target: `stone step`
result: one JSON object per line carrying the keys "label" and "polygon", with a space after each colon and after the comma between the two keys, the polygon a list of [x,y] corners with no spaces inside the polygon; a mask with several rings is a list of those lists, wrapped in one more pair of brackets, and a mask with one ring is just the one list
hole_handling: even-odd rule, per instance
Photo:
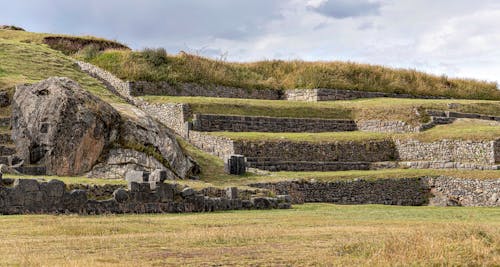
{"label": "stone step", "polygon": [[0,127],[10,127],[10,117],[0,117]]}
{"label": "stone step", "polygon": [[15,147],[11,145],[0,145],[0,156],[8,156],[12,155],[16,153]]}
{"label": "stone step", "polygon": [[45,166],[33,165],[26,165],[28,166],[23,166],[15,168],[15,170],[23,174],[28,175],[46,175],[46,168]]}

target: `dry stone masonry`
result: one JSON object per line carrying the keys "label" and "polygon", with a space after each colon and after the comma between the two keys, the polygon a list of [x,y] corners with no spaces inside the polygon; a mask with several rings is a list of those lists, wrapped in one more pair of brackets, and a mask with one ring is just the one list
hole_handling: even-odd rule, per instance
{"label": "dry stone masonry", "polygon": [[385,93],[381,92],[358,91],[354,90],[328,89],[321,88],[319,89],[291,89],[285,91],[285,100],[306,101],[321,101],[344,100],[350,100],[362,98],[378,98],[382,97],[399,98],[410,98],[433,99],[443,99],[443,97],[425,96],[418,96],[406,94]]}
{"label": "dry stone masonry", "polygon": [[228,190],[228,194],[223,197],[212,197],[204,195],[203,192],[175,184],[163,183],[158,183],[153,191],[150,187],[150,183],[132,182],[129,190],[122,188],[115,189],[111,198],[102,200],[90,199],[86,190],[79,189],[67,190],[67,185],[61,181],[55,180],[41,183],[33,179],[17,179],[10,188],[0,183],[0,213],[5,215],[14,214],[68,213],[89,214],[130,213],[169,213],[221,211],[225,210],[291,208],[291,198],[285,196],[269,197],[255,196],[245,199],[238,197],[238,190],[234,188]]}
{"label": "dry stone masonry", "polygon": [[341,204],[375,204],[398,205],[409,205],[416,206],[425,205],[448,206],[500,206],[500,179],[461,179],[443,176],[428,177],[393,179],[383,179],[373,180],[357,179],[341,181],[324,182],[318,181],[288,181],[272,183],[263,183],[251,184],[251,186],[268,189],[278,194],[288,194],[292,199],[292,203],[323,202]]}
{"label": "dry stone masonry", "polygon": [[195,114],[193,121],[193,130],[204,132],[220,131],[241,132],[328,132],[353,131],[357,129],[356,123],[352,120],[346,120],[295,118],[281,118],[267,117],[245,116],[218,115],[210,114]]}

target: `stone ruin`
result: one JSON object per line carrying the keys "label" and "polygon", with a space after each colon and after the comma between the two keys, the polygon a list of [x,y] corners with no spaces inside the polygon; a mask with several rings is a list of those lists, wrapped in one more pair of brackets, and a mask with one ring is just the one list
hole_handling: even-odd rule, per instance
{"label": "stone ruin", "polygon": [[[134,172],[129,175],[129,185],[127,189],[122,187],[115,189],[110,197],[104,200],[90,199],[87,191],[80,189],[68,190],[68,185],[58,180],[51,180],[47,182],[40,182],[35,179],[0,179],[0,214],[7,215],[13,214],[70,213],[84,214],[133,213],[171,213],[194,212],[208,212],[230,210],[268,209],[286,209],[291,207],[291,198],[287,195],[279,195],[275,197],[254,195],[258,192],[241,191],[234,187],[225,189],[207,188],[198,191],[188,187],[152,180],[164,177],[161,172],[151,175],[140,172]],[[151,177],[151,179],[140,180],[147,177]],[[99,187],[94,185],[94,190]],[[260,190],[259,192],[268,192]]]}

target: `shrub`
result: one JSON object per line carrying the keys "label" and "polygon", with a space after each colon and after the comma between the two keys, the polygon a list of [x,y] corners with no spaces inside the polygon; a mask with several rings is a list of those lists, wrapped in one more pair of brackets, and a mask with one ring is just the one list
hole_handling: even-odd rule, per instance
{"label": "shrub", "polygon": [[168,56],[166,50],[163,48],[155,48],[157,49],[149,48],[145,48],[142,52],[142,56],[144,57],[146,61],[156,67],[163,65],[168,63]]}

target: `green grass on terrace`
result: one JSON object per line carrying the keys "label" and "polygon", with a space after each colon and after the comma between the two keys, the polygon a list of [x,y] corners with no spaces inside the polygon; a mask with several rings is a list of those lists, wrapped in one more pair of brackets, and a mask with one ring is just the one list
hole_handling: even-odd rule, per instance
{"label": "green grass on terrace", "polygon": [[380,66],[347,62],[316,62],[271,60],[249,63],[234,63],[200,57],[183,53],[176,55],[167,55],[165,51],[160,49],[154,50],[149,49],[143,52],[121,51],[107,51],[98,54],[87,60],[113,73],[119,77],[126,80],[168,81],[173,84],[180,82],[191,82],[203,84],[213,84],[252,89],[328,88],[370,91],[381,91],[391,93],[405,93],[417,95],[428,95],[470,99],[493,99],[500,100],[500,94],[495,83],[468,79],[451,79],[444,76],[436,76],[413,70],[396,69]]}
{"label": "green grass on terrace", "polygon": [[210,135],[221,136],[229,138],[233,140],[272,141],[276,141],[285,140],[295,142],[330,142],[337,141],[346,142],[350,141],[357,142],[361,142],[371,140],[378,140],[394,138],[395,139],[414,139],[426,142],[438,141],[443,139],[462,140],[496,140],[500,138],[500,126],[498,122],[483,121],[464,119],[460,119],[451,124],[445,125],[440,125],[423,132],[416,133],[394,134],[356,131],[348,132],[303,133],[286,133],[240,132],[209,132]]}
{"label": "green grass on terrace", "polygon": [[[405,121],[413,125],[429,120],[425,114],[424,109],[448,110],[458,112],[488,114],[486,115],[500,116],[500,101],[468,100],[437,100],[380,98],[351,100],[347,101],[307,102],[295,101],[271,100],[241,99],[198,97],[146,96],[141,97],[151,103],[186,103],[190,105],[193,113],[258,116],[308,118],[341,119],[368,120],[372,119]],[[456,104],[452,110],[447,106],[452,103]]]}
{"label": "green grass on terrace", "polygon": [[108,90],[97,80],[80,71],[71,59],[61,53],[51,49],[44,45],[24,43],[0,38],[0,68],[2,71],[0,74],[0,90],[12,90],[16,84],[29,83],[34,83],[53,76],[68,77],[78,82],[82,87],[106,101],[111,102],[123,102],[121,99],[114,95]]}

